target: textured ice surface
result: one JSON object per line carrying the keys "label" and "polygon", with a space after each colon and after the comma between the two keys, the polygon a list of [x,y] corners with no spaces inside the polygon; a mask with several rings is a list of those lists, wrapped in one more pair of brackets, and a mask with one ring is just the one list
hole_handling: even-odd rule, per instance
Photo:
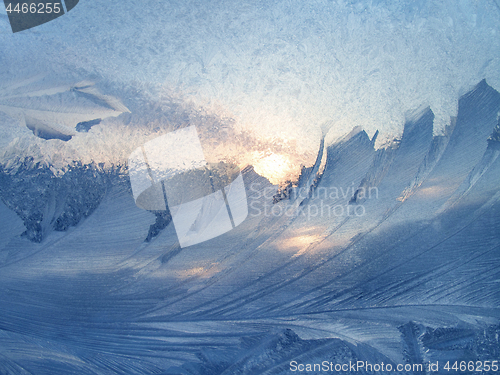
{"label": "textured ice surface", "polygon": [[[66,186],[63,174],[47,184],[43,166],[28,181],[28,170],[17,169],[17,175],[2,174],[12,184],[25,175],[21,189],[2,189],[2,201],[27,213],[49,213],[45,228],[58,226],[54,207],[60,207],[59,216],[68,218],[66,231],[45,231],[40,243],[20,235],[26,228],[11,210],[0,204],[1,235],[0,248],[0,371],[10,374],[115,374],[288,374],[292,360],[304,363],[364,361],[395,364],[498,359],[500,254],[500,150],[497,142],[487,139],[498,125],[500,94],[483,81],[459,100],[456,123],[446,136],[432,138],[433,113],[425,108],[407,120],[401,140],[389,148],[376,151],[365,131],[356,129],[337,143],[327,144],[312,177],[303,178],[315,187],[306,197],[292,195],[273,204],[275,187],[248,167],[243,172],[249,203],[249,216],[238,228],[211,240],[181,250],[171,221],[136,207],[128,181],[120,177],[104,179],[104,170],[75,167],[70,181],[79,181],[80,190]],[[88,197],[99,192],[90,182],[102,181],[103,197],[89,199],[96,207],[88,212]],[[326,206],[354,210],[340,215],[326,210]],[[372,196],[359,194],[361,187],[378,188]]]}
{"label": "textured ice surface", "polygon": [[83,1],[66,16],[22,33],[11,35],[5,16],[0,23],[7,31],[0,34],[1,66],[0,81],[53,70],[59,75],[103,77],[107,82],[115,82],[154,95],[160,91],[177,97],[220,117],[233,119],[235,128],[252,131],[264,139],[296,141],[299,152],[317,149],[321,123],[333,120],[332,138],[343,135],[357,125],[362,126],[370,136],[379,128],[379,144],[402,132],[406,112],[424,105],[430,106],[435,116],[435,133],[441,133],[457,110],[456,99],[484,77],[496,90],[500,89],[500,10],[496,0],[464,1],[313,1],[240,1],[236,3],[224,0],[205,3],[198,1],[148,1],[140,6],[132,0],[110,5],[108,0]]}
{"label": "textured ice surface", "polygon": [[[500,165],[498,135],[487,141],[500,119],[500,8],[497,0],[395,1],[226,1],[133,1],[83,0],[66,16],[25,32],[12,34],[5,11],[0,4],[0,97],[0,165],[0,374],[288,374],[292,359],[302,363],[368,361],[375,363],[410,363],[499,359]],[[299,194],[274,199],[277,188],[248,167],[242,171],[249,199],[248,216],[237,228],[209,241],[181,250],[169,211],[149,212],[136,207],[124,167],[132,151],[161,135],[191,125],[196,126],[207,162],[226,160],[243,166],[257,164],[259,171],[289,168],[281,180],[303,171],[297,187]],[[11,108],[18,105],[33,111],[48,109],[47,125],[72,139],[40,139]],[[90,89],[71,91],[76,83],[89,79],[96,83],[100,97]],[[120,102],[132,113],[117,114]],[[71,113],[61,124],[60,113]],[[331,132],[320,143],[324,128]],[[371,136],[380,129],[375,146]]]}

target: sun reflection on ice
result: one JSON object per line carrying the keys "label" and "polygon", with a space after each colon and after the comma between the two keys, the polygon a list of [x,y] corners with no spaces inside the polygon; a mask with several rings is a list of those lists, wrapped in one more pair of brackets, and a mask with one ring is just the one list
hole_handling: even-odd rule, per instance
{"label": "sun reflection on ice", "polygon": [[283,240],[277,244],[277,248],[282,252],[289,253],[293,253],[293,257],[299,256],[311,250],[311,245],[315,244],[324,238],[319,234],[306,234],[287,238]]}

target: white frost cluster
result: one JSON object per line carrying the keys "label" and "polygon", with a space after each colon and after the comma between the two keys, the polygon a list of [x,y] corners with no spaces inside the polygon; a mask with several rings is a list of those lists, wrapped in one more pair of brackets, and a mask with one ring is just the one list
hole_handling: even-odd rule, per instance
{"label": "white frost cluster", "polygon": [[[124,0],[114,7],[106,0],[81,1],[70,14],[31,30],[16,34],[0,33],[3,68],[0,77],[18,74],[19,66],[26,71],[33,64],[40,70],[56,67],[128,86],[161,87],[165,93],[175,93],[191,104],[221,118],[231,118],[235,131],[249,132],[258,140],[269,143],[295,144],[296,155],[290,155],[291,166],[299,163],[295,156],[316,152],[321,134],[320,126],[326,122],[333,123],[329,137],[334,139],[347,133],[355,126],[362,126],[370,136],[378,129],[381,133],[377,140],[378,146],[401,134],[406,113],[428,104],[435,114],[435,132],[440,133],[457,112],[458,98],[485,77],[495,89],[500,90],[500,9],[497,0],[343,1],[318,0],[238,1],[219,0],[205,3],[193,0],[164,2],[159,0],[139,4],[135,1]],[[108,139],[96,141],[113,146],[123,135],[100,130]],[[75,149],[88,142],[79,134],[72,142]]]}

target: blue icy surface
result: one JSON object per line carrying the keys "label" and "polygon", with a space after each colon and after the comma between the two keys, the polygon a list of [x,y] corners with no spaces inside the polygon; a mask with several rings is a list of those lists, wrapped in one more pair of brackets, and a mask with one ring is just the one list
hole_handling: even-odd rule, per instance
{"label": "blue icy surface", "polygon": [[[421,363],[463,360],[492,360],[499,357],[500,279],[500,164],[499,127],[500,94],[483,81],[459,99],[458,114],[445,135],[433,136],[433,112],[425,108],[407,120],[402,138],[386,148],[377,150],[364,130],[358,129],[336,143],[327,145],[316,169],[304,170],[303,181],[313,181],[314,190],[304,199],[292,195],[273,204],[272,190],[276,188],[249,167],[243,171],[249,202],[249,215],[243,224],[222,236],[185,249],[179,247],[172,223],[163,216],[136,208],[125,173],[106,174],[96,166],[77,165],[61,177],[52,176],[48,170],[28,162],[14,170],[1,170],[0,237],[0,374],[288,374],[292,359],[304,363],[367,361],[374,363]],[[328,205],[352,209],[356,214],[335,215],[320,211]],[[371,196],[360,194],[362,188],[376,192]]]}

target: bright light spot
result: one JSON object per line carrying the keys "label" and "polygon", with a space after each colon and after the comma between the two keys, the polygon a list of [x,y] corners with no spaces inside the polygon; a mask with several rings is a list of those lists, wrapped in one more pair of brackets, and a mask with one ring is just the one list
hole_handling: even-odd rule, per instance
{"label": "bright light spot", "polygon": [[276,184],[283,181],[290,173],[292,169],[292,166],[287,156],[272,153],[271,155],[261,158],[254,162],[254,168],[256,172],[262,176],[267,178],[271,183]]}
{"label": "bright light spot", "polygon": [[179,270],[173,273],[179,278],[182,279],[187,279],[195,277],[205,279],[211,277],[215,274],[219,272],[220,270],[216,263],[203,267],[196,267],[189,269]]}
{"label": "bright light spot", "polygon": [[308,250],[309,246],[321,240],[322,236],[315,234],[308,235],[302,235],[289,238],[285,239],[278,244],[278,250],[289,253],[292,252],[294,257],[301,255]]}
{"label": "bright light spot", "polygon": [[436,185],[420,189],[419,194],[423,195],[427,197],[436,197],[443,196],[447,194],[451,194],[454,190],[454,189],[453,185],[449,186],[447,186],[443,184],[444,185]]}

